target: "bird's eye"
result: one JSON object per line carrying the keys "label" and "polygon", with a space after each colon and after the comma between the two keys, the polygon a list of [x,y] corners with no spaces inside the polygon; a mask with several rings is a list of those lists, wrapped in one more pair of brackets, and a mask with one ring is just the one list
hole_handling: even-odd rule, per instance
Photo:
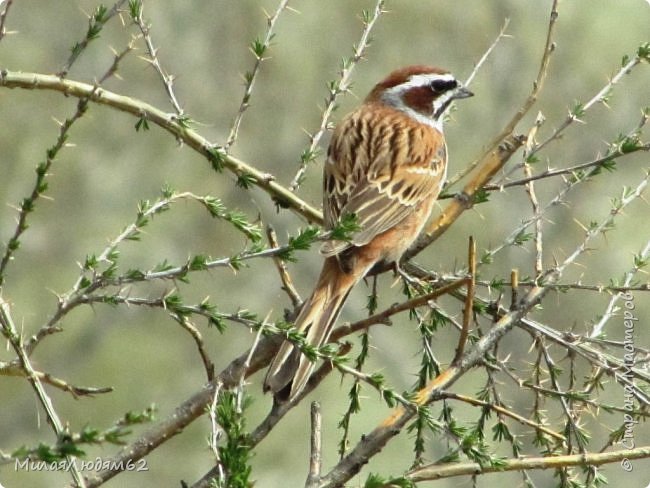
{"label": "bird's eye", "polygon": [[445,91],[456,88],[458,86],[458,82],[454,79],[436,79],[430,82],[430,86],[433,91],[439,93],[445,92]]}

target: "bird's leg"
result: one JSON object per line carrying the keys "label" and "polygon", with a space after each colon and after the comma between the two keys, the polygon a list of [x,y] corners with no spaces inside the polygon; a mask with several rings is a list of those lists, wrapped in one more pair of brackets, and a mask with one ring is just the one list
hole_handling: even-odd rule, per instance
{"label": "bird's leg", "polygon": [[416,289],[421,293],[425,291],[424,289],[425,287],[423,282],[419,279],[410,275],[401,267],[399,262],[393,262],[393,271],[396,278],[398,277],[398,276],[408,285]]}

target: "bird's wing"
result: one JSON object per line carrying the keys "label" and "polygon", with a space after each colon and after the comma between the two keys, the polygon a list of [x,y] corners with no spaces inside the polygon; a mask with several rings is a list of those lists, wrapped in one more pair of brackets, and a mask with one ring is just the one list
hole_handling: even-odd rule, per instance
{"label": "bird's wing", "polygon": [[390,109],[361,109],[353,113],[340,124],[332,138],[324,171],[324,212],[326,227],[331,230],[345,214],[355,214],[360,230],[354,234],[350,242],[336,241],[327,241],[320,252],[327,256],[336,255],[351,246],[364,246],[376,236],[398,224],[424,201],[436,197],[439,192],[445,177],[446,150],[443,135],[433,128],[413,121],[403,114]]}

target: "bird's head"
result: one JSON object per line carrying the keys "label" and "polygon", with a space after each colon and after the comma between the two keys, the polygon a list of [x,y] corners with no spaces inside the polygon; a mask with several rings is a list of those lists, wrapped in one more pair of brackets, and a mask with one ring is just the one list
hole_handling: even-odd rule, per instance
{"label": "bird's head", "polygon": [[402,68],[392,72],[382,81],[376,85],[367,97],[366,102],[377,102],[382,103],[404,112],[418,121],[435,127],[441,131],[445,113],[453,100],[470,97],[474,94],[466,88],[448,71],[430,66],[416,65]]}

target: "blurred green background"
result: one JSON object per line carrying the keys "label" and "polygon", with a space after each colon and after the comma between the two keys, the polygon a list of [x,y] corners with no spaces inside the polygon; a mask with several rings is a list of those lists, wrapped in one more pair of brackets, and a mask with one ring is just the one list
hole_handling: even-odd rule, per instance
{"label": "blurred green background", "polygon": [[[1,291],[26,337],[35,332],[54,312],[57,294],[71,289],[86,254],[99,253],[134,217],[139,199],[156,199],[164,183],[180,191],[217,195],[229,206],[275,226],[282,241],[306,224],[288,211],[277,214],[267,195],[259,190],[241,191],[230,174],[216,174],[202,158],[156,127],[136,134],[134,117],[92,104],[87,115],[72,128],[69,143],[53,164],[46,200],[41,198]],[[459,105],[446,129],[452,176],[472,160],[522,104],[536,75],[546,33],[550,1],[390,1],[372,34],[373,42],[354,74],[352,94],[342,97],[333,121],[358,104],[372,85],[394,68],[415,63],[442,65],[464,80],[509,18],[508,37],[502,40],[471,86],[477,96]],[[163,418],[206,381],[192,338],[160,310],[99,306],[77,309],[64,320],[65,332],[46,339],[33,358],[35,366],[80,386],[114,386],[115,393],[75,400],[68,394],[48,388],[58,412],[76,431],[87,425],[104,429],[130,410],[141,410],[155,402]],[[233,154],[288,185],[309,142],[306,133],[317,130],[328,80],[336,79],[341,57],[349,56],[362,31],[360,12],[374,7],[374,2],[331,0],[324,2],[297,1],[279,18],[274,42],[263,64]],[[144,12],[163,67],[176,77],[174,88],[183,109],[197,123],[196,130],[215,144],[224,143],[243,94],[242,75],[255,63],[248,44],[265,33],[265,11],[274,12],[277,1],[196,0],[192,2],[145,2]],[[650,39],[650,5],[640,0],[593,0],[589,2],[562,2],[549,75],[539,103],[519,129],[526,132],[540,109],[548,120],[540,132],[540,141],[564,120],[569,106],[590,99],[620,67],[622,57]],[[77,101],[54,92],[0,89],[0,250],[14,232],[17,205],[32,189],[35,168],[58,135],[58,122],[74,113]],[[73,44],[82,39],[97,1],[15,1],[5,26],[10,33],[0,43],[0,69],[56,73],[66,61]],[[147,269],[164,260],[180,265],[191,255],[228,256],[242,249],[246,242],[228,224],[212,219],[196,204],[183,201],[153,221],[140,241],[121,245],[121,270],[135,265]],[[633,130],[650,101],[648,66],[640,66],[615,89],[607,107],[599,103],[565,133],[565,138],[541,153],[541,165],[560,167],[595,159],[618,134]],[[616,172],[578,186],[563,205],[550,212],[545,227],[545,265],[564,259],[580,243],[583,233],[577,222],[602,221],[623,185],[636,185],[649,165],[646,153],[622,159]],[[497,245],[532,211],[522,187],[491,195],[490,202],[466,213],[456,225],[416,260],[431,269],[447,273],[464,266],[468,234],[476,235],[480,252]],[[289,304],[271,260],[258,260],[237,273],[222,269],[193,275],[190,284],[175,284],[189,304],[208,296],[225,312],[246,308],[263,317],[280,318]],[[650,236],[647,204],[638,201],[617,222],[617,229],[591,243],[595,251],[581,258],[561,281],[606,284],[611,277],[619,279]],[[180,479],[193,482],[212,466],[207,443],[210,422],[204,417],[147,457],[149,472],[120,475],[107,486],[177,486]],[[302,486],[308,469],[308,400],[292,411],[256,451],[253,463],[257,486]],[[20,446],[53,441],[27,380],[3,377],[0,383],[0,450],[7,453]],[[381,370],[399,392],[412,386],[418,368],[420,344],[415,324],[404,315],[395,318],[393,328],[374,327],[369,371]],[[538,317],[556,328],[583,332],[604,312],[609,296],[588,291],[548,296]],[[111,21],[74,66],[68,78],[91,83],[111,66],[113,49],[121,51],[136,31],[125,16]],[[138,51],[120,63],[119,76],[104,87],[172,111],[156,72],[147,64],[141,40]],[[325,467],[336,463],[337,422],[346,408],[349,380],[333,374],[311,397],[321,401],[324,414]],[[218,370],[252,344],[254,336],[234,323],[224,334],[200,326]],[[482,278],[507,277],[515,266],[525,275],[531,274],[534,252],[527,246],[504,249],[482,272]],[[393,441],[376,459],[370,471],[397,475],[410,463],[412,446],[407,434]],[[66,473],[28,473],[0,466],[0,482],[7,486],[59,486],[70,481]],[[315,248],[289,267],[300,292],[306,297],[321,264]],[[362,415],[353,421],[352,443],[389,412],[368,389]],[[643,487],[650,479],[650,462],[644,461],[628,475],[614,465],[605,470],[613,486]],[[247,388],[255,400],[248,414],[248,428],[255,428],[270,406],[271,398],[262,396],[259,373]],[[309,168],[299,196],[319,207],[321,200],[321,158]],[[649,344],[647,294],[637,293],[635,301],[640,322],[635,339],[639,345]],[[341,320],[363,318],[368,287],[361,286],[353,293]],[[436,339],[435,350],[442,362],[449,361],[458,335],[445,329]],[[601,446],[608,432],[603,425],[618,426],[622,418],[610,414],[588,425],[595,430],[594,446]],[[390,275],[381,277],[380,308],[401,299]],[[515,331],[500,347],[525,355],[526,334]],[[172,283],[133,287],[133,296],[159,297]],[[559,179],[538,184],[539,199],[546,203],[563,185]],[[483,384],[484,377],[470,374],[454,388],[473,393]],[[497,482],[520,483],[520,475],[492,475],[477,483],[484,488]],[[622,339],[622,321],[615,317],[606,330],[609,339]],[[429,440],[427,458],[435,459],[446,451],[438,439]],[[555,486],[551,473],[533,473],[539,487]],[[115,447],[88,449],[89,458],[111,456]],[[444,299],[439,304],[456,317],[461,310],[456,302]],[[636,429],[637,445],[650,441],[647,425]],[[524,413],[527,404],[513,392],[507,400]],[[459,415],[469,424],[478,413],[458,406]],[[450,479],[434,486],[470,486],[470,481]],[[619,388],[607,399],[618,406],[624,401]],[[9,347],[0,353],[0,360],[14,359]]]}

